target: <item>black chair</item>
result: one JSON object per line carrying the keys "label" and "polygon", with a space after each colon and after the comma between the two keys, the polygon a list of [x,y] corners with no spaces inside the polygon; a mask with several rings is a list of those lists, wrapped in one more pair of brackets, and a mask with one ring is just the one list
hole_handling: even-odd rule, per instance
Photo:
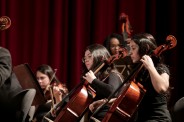
{"label": "black chair", "polygon": [[16,114],[17,118],[18,116],[17,121],[22,122],[30,122],[32,118],[32,117],[34,114],[32,109],[31,106],[36,93],[36,90],[32,88],[28,89],[26,89],[24,90],[16,96],[16,99],[19,99],[20,103],[20,107],[17,112],[17,116]]}
{"label": "black chair", "polygon": [[177,101],[176,102],[174,105],[172,113],[173,121],[174,122],[184,122],[184,97],[181,98]]}

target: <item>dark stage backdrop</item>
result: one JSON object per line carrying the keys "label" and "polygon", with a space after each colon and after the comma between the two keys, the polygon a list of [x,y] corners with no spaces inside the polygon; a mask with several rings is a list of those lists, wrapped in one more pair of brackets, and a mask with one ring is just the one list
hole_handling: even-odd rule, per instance
{"label": "dark stage backdrop", "polygon": [[165,52],[166,58],[166,63],[170,66],[171,74],[171,86],[173,87],[171,96],[170,105],[172,106],[175,101],[182,96],[184,96],[183,83],[183,74],[182,70],[183,64],[182,52],[183,48],[183,21],[182,13],[183,5],[176,0],[102,0],[0,0],[0,16],[6,16],[10,17],[12,23],[10,28],[0,32],[0,45],[9,49],[12,55],[13,65],[15,66],[20,64],[27,63],[31,66],[32,70],[35,71],[36,67],[41,64],[48,64],[57,69],[57,75],[61,81],[67,83],[70,90],[76,86],[80,82],[81,68],[82,64],[81,59],[83,56],[85,47],[94,43],[102,43],[107,35],[113,32],[121,33],[119,18],[120,13],[124,12],[129,15],[130,23],[133,29],[133,33],[146,32],[151,33],[157,40],[158,45],[163,44],[168,35],[174,35],[178,41],[177,46],[173,49]]}

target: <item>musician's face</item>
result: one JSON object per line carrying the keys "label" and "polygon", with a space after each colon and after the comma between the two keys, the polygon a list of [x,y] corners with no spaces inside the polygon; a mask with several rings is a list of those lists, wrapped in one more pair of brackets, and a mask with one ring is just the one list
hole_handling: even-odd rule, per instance
{"label": "musician's face", "polygon": [[49,85],[50,81],[49,77],[45,74],[44,74],[39,71],[36,72],[36,77],[42,89],[44,89],[48,86],[46,85]]}
{"label": "musician's face", "polygon": [[90,51],[88,50],[86,50],[85,54],[83,59],[86,67],[88,70],[92,67],[93,63],[93,57]]}
{"label": "musician's face", "polygon": [[119,47],[120,49],[119,44],[120,44],[118,39],[116,38],[112,38],[110,41],[110,50],[112,54],[112,55],[120,53],[119,52]]}
{"label": "musician's face", "polygon": [[139,47],[134,41],[130,40],[129,42],[130,50],[130,55],[133,62],[134,63],[138,62],[140,60],[140,56],[138,52],[139,51]]}

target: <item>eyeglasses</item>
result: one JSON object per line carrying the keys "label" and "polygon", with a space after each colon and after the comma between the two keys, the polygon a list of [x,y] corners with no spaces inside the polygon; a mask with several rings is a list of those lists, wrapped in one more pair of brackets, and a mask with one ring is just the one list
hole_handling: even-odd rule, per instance
{"label": "eyeglasses", "polygon": [[118,45],[111,45],[110,48],[113,49],[120,48],[120,46]]}
{"label": "eyeglasses", "polygon": [[82,58],[82,62],[85,63],[86,60],[91,60],[92,59],[92,55],[87,55],[89,56],[86,56]]}

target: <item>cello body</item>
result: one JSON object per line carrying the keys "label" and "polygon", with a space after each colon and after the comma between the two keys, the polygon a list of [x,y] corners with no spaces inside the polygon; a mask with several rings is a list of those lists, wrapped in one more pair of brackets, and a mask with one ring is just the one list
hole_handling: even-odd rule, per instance
{"label": "cello body", "polygon": [[79,87],[75,92],[75,94],[73,94],[70,100],[70,102],[68,102],[65,106],[59,113],[55,119],[54,122],[72,122],[79,121],[81,119],[85,112],[88,108],[89,104],[92,103],[93,100],[96,95],[95,91],[89,86],[87,85],[83,85]]}
{"label": "cello body", "polygon": [[[125,83],[122,88],[123,88],[122,92],[121,93],[110,107],[110,108],[103,119],[102,122],[110,122],[114,121],[119,122],[121,121],[125,122],[130,121],[130,120],[137,109],[144,96],[146,92],[146,89],[138,82],[137,81],[136,83],[135,78],[141,69],[142,69],[143,65],[140,63],[137,68],[135,68],[130,76],[130,78],[125,79],[129,81]],[[166,50],[171,49],[176,46],[177,42],[174,36],[170,35],[166,38],[167,43],[158,47],[153,51],[151,56],[153,55],[155,56],[159,56],[162,52]],[[134,80],[132,80],[130,79],[134,79]]]}
{"label": "cello body", "polygon": [[121,121],[125,122],[129,121],[132,116],[138,107],[146,91],[141,84],[134,82],[136,81],[130,81],[132,82],[128,82],[123,86],[123,90],[119,96],[114,102],[111,106],[107,113],[102,121],[103,122],[123,122]]}
{"label": "cello body", "polygon": [[[61,109],[55,119],[54,122],[75,122],[79,121],[88,109],[89,105],[93,102],[96,95],[96,91],[89,85],[88,81],[83,82],[85,83],[81,82],[82,84],[77,86],[80,86],[78,87],[77,87],[70,92],[69,94],[72,93],[71,97],[69,97],[69,102],[63,107],[59,109]],[[126,51],[123,47],[120,51],[122,53],[115,55],[111,56],[108,60],[102,60],[96,68],[95,67],[94,74],[95,74],[99,71],[103,69],[103,70],[107,68],[116,60],[126,55]]]}

